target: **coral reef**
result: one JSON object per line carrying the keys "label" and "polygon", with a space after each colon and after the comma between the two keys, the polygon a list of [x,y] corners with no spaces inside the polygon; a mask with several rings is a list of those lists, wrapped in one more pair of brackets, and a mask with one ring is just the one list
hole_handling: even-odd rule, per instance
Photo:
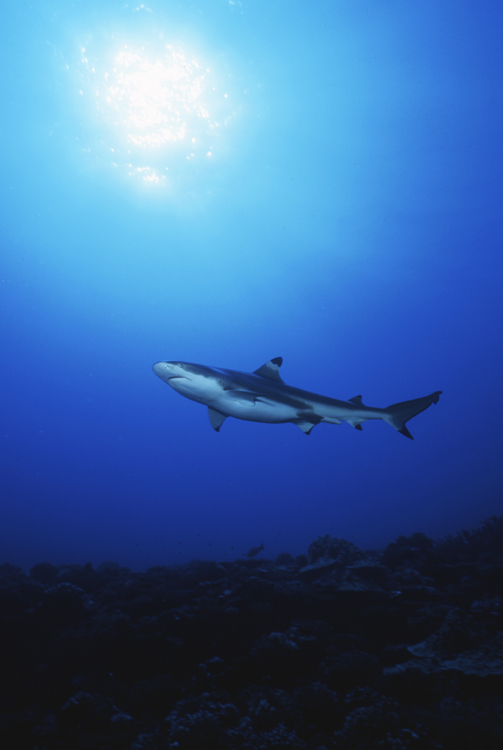
{"label": "coral reef", "polygon": [[0,632],[3,649],[0,664],[0,746],[22,750],[198,750],[366,750],[371,747],[386,750],[495,750],[503,747],[503,518],[488,519],[477,528],[437,542],[419,533],[399,538],[381,552],[365,553],[349,542],[326,535],[311,543],[307,555],[296,558],[285,552],[274,561],[254,557],[222,563],[195,561],[187,565],[153,568],[138,574],[112,563],[60,566],[42,562],[27,572],[7,563],[0,566]]}

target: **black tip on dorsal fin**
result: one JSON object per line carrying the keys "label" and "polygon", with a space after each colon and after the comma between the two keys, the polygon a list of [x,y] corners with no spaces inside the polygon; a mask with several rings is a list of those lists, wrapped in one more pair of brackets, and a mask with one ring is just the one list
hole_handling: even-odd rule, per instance
{"label": "black tip on dorsal fin", "polygon": [[348,399],[348,401],[354,403],[358,404],[362,404],[362,397],[363,396],[359,395],[352,398]]}
{"label": "black tip on dorsal fin", "polygon": [[283,361],[283,357],[277,357],[272,359],[264,365],[258,369],[253,372],[262,377],[278,381],[283,382],[279,374],[279,369]]}

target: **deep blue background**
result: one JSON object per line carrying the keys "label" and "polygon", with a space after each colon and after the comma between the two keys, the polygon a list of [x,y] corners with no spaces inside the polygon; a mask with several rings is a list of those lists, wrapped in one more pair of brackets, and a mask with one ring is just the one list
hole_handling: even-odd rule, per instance
{"label": "deep blue background", "polygon": [[[1,98],[1,457],[0,558],[26,567],[43,560],[68,563],[114,559],[135,568],[199,558],[230,559],[263,542],[270,557],[284,550],[300,554],[319,533],[343,536],[363,547],[377,547],[417,530],[439,537],[502,511],[501,326],[502,6],[500,2],[353,0],[316,2],[154,2],[142,10],[119,2],[18,2],[3,10]],[[212,157],[186,160],[183,144],[131,157],[171,168],[169,190],[110,168],[110,144],[124,145],[124,134],[99,118],[84,75],[78,49],[90,43],[96,59],[108,60],[118,42],[151,46],[157,34],[200,55],[221,85],[229,87],[233,118],[221,127]],[[218,435],[211,429],[205,408],[181,397],[154,376],[150,365],[163,358],[252,371],[276,355],[285,357],[281,375],[287,383],[340,399],[362,393],[365,404],[381,406],[443,390],[440,402],[408,424],[415,440],[408,441],[382,422],[366,422],[361,433],[346,426],[318,426],[308,438],[294,425],[274,426],[228,420]]]}

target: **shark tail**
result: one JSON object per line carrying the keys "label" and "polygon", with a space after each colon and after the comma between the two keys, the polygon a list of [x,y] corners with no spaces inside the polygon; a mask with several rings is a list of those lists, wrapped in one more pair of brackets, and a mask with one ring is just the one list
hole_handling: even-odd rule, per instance
{"label": "shark tail", "polygon": [[438,402],[441,391],[437,391],[428,396],[394,404],[383,410],[384,413],[382,418],[398,431],[406,437],[413,439],[413,437],[406,426],[406,422],[414,417],[426,409],[432,404]]}

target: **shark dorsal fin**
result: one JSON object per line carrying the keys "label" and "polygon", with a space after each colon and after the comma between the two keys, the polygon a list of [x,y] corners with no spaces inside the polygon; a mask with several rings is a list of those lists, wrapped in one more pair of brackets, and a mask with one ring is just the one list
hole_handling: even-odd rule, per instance
{"label": "shark dorsal fin", "polygon": [[362,404],[362,396],[360,395],[354,397],[349,399],[348,401],[354,403],[358,404]]}
{"label": "shark dorsal fin", "polygon": [[282,357],[277,357],[272,359],[258,369],[253,372],[262,377],[281,382],[284,382],[280,376],[279,369],[283,361]]}

